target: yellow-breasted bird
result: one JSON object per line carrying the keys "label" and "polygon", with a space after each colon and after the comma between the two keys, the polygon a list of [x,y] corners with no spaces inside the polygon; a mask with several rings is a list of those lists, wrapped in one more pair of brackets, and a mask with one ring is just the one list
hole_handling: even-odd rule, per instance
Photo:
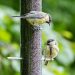
{"label": "yellow-breasted bird", "polygon": [[49,60],[54,60],[54,58],[58,55],[59,49],[55,40],[54,39],[50,39],[49,40],[48,39],[46,43],[46,47],[43,51],[44,58],[45,64],[46,66]]}
{"label": "yellow-breasted bird", "polygon": [[25,18],[30,24],[35,26],[45,24],[43,23],[48,23],[50,25],[51,20],[52,20],[50,15],[46,13],[39,11],[29,11],[31,12],[24,14],[26,15],[20,16],[11,16],[14,17]]}

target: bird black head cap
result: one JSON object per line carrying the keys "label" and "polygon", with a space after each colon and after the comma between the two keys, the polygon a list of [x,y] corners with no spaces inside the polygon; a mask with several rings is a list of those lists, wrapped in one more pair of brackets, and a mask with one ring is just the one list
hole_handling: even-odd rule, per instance
{"label": "bird black head cap", "polygon": [[51,44],[49,43],[55,40],[54,39],[50,39],[47,41],[47,45]]}

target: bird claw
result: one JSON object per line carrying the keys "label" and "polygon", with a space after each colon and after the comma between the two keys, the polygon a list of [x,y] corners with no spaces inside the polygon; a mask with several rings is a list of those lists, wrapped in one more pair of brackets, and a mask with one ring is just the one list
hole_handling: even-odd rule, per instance
{"label": "bird claw", "polygon": [[36,26],[32,29],[35,30],[40,30],[43,29],[39,26]]}

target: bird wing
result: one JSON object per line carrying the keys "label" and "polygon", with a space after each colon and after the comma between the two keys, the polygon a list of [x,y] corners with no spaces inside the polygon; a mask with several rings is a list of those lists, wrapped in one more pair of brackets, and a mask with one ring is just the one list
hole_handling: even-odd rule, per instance
{"label": "bird wing", "polygon": [[55,44],[53,48],[58,52],[59,52],[59,50],[58,45],[57,47]]}
{"label": "bird wing", "polygon": [[37,19],[38,18],[39,19],[44,18],[47,14],[43,12],[37,11],[32,11],[30,12],[26,14],[25,13],[25,18],[30,18],[28,19],[32,18],[33,19]]}
{"label": "bird wing", "polygon": [[33,19],[39,19],[43,18],[47,15],[49,14],[43,12],[37,11],[30,11],[30,12],[25,14],[21,16],[11,16],[14,17],[24,18]]}

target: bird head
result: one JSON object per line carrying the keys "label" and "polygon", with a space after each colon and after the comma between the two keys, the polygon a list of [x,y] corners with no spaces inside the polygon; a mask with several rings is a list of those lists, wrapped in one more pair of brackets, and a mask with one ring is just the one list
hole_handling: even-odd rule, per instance
{"label": "bird head", "polygon": [[50,24],[52,20],[51,16],[48,14],[46,17],[46,24],[47,22],[50,26]]}
{"label": "bird head", "polygon": [[56,41],[54,39],[51,39],[47,40],[47,45],[54,46],[52,45],[56,45]]}

